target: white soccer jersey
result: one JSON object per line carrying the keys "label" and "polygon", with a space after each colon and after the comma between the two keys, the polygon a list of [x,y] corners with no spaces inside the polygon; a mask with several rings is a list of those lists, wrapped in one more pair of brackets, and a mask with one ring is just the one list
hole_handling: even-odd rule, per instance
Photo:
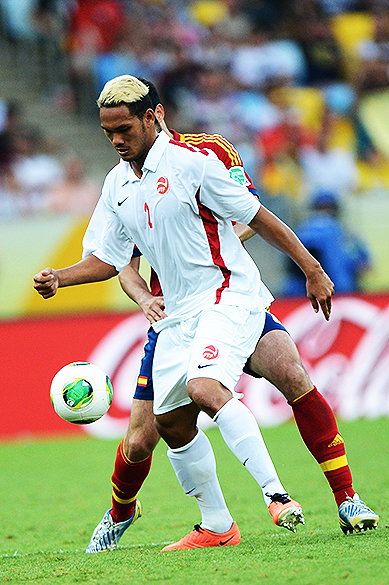
{"label": "white soccer jersey", "polygon": [[218,303],[242,306],[252,310],[261,310],[272,302],[273,297],[261,281],[258,269],[234,233],[231,221],[249,224],[260,207],[259,201],[243,186],[231,179],[223,163],[211,152],[198,150],[185,144],[171,140],[162,131],[146,157],[141,180],[136,176],[129,163],[122,161],[107,175],[100,200],[84,238],[84,248],[90,252],[99,233],[98,248],[92,252],[99,258],[121,270],[130,262],[134,243],[159,276],[165,301],[165,308],[168,318],[153,325],[156,330],[194,314],[208,306]]}

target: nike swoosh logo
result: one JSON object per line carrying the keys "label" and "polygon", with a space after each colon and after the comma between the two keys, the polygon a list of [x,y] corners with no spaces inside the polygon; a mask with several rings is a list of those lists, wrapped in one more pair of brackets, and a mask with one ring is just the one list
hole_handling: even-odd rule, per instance
{"label": "nike swoosh logo", "polygon": [[224,541],[220,541],[220,546],[222,546],[228,543],[233,537],[232,535],[231,537]]}
{"label": "nike swoosh logo", "polygon": [[119,202],[118,201],[118,206],[121,206],[128,198],[127,196],[126,198]]}
{"label": "nike swoosh logo", "polygon": [[198,369],[199,369],[207,367],[216,365],[217,364],[214,363],[210,364],[198,365]]}

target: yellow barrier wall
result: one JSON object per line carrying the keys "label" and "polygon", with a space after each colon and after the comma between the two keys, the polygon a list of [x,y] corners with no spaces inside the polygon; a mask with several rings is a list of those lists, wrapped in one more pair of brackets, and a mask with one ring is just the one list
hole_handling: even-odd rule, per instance
{"label": "yellow barrier wall", "polygon": [[[6,318],[30,314],[45,314],[78,311],[111,310],[130,310],[135,308],[135,304],[128,299],[121,289],[117,278],[104,282],[60,289],[54,298],[45,300],[40,297],[33,288],[33,276],[42,269],[48,266],[59,268],[76,263],[81,259],[82,249],[81,242],[89,218],[74,218],[74,215],[65,217],[44,217],[15,220],[0,224],[0,317]],[[141,273],[148,280],[149,268],[145,262]]]}

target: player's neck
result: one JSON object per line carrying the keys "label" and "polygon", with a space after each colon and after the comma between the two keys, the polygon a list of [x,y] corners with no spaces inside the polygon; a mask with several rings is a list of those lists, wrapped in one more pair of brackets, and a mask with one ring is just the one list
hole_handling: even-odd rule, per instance
{"label": "player's neck", "polygon": [[162,131],[163,131],[168,135],[170,139],[173,139],[174,137],[173,133],[170,131],[166,124],[164,120],[160,120],[159,123]]}
{"label": "player's neck", "polygon": [[131,160],[130,165],[135,175],[139,178],[141,178],[143,173],[142,170],[143,165],[145,158],[143,158],[137,161],[132,161]]}
{"label": "player's neck", "polygon": [[150,150],[154,144],[158,136],[156,133],[152,139],[151,139],[148,147],[146,147],[146,151],[141,154],[136,160],[133,160],[129,161],[131,167],[133,171],[138,178],[141,178],[143,173],[142,169],[145,161]]}

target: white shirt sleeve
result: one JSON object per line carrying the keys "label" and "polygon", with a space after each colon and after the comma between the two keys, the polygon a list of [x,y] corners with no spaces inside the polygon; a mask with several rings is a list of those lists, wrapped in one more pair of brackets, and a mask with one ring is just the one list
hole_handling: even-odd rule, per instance
{"label": "white shirt sleeve", "polygon": [[134,248],[134,244],[125,232],[122,224],[117,215],[113,210],[110,204],[110,198],[109,181],[106,180],[104,184],[102,194],[95,208],[83,239],[83,258],[91,254],[103,261],[115,267],[119,273],[131,260]]}
{"label": "white shirt sleeve", "polygon": [[205,162],[204,169],[200,191],[200,202],[225,220],[235,221],[244,224],[249,224],[257,213],[261,205],[258,199],[244,186],[232,179],[223,163],[214,156],[209,156]]}
{"label": "white shirt sleeve", "polygon": [[93,253],[99,246],[99,242],[104,228],[105,221],[105,217],[104,204],[101,196],[98,201],[91,217],[82,241],[83,250],[82,254],[82,258],[86,257]]}

